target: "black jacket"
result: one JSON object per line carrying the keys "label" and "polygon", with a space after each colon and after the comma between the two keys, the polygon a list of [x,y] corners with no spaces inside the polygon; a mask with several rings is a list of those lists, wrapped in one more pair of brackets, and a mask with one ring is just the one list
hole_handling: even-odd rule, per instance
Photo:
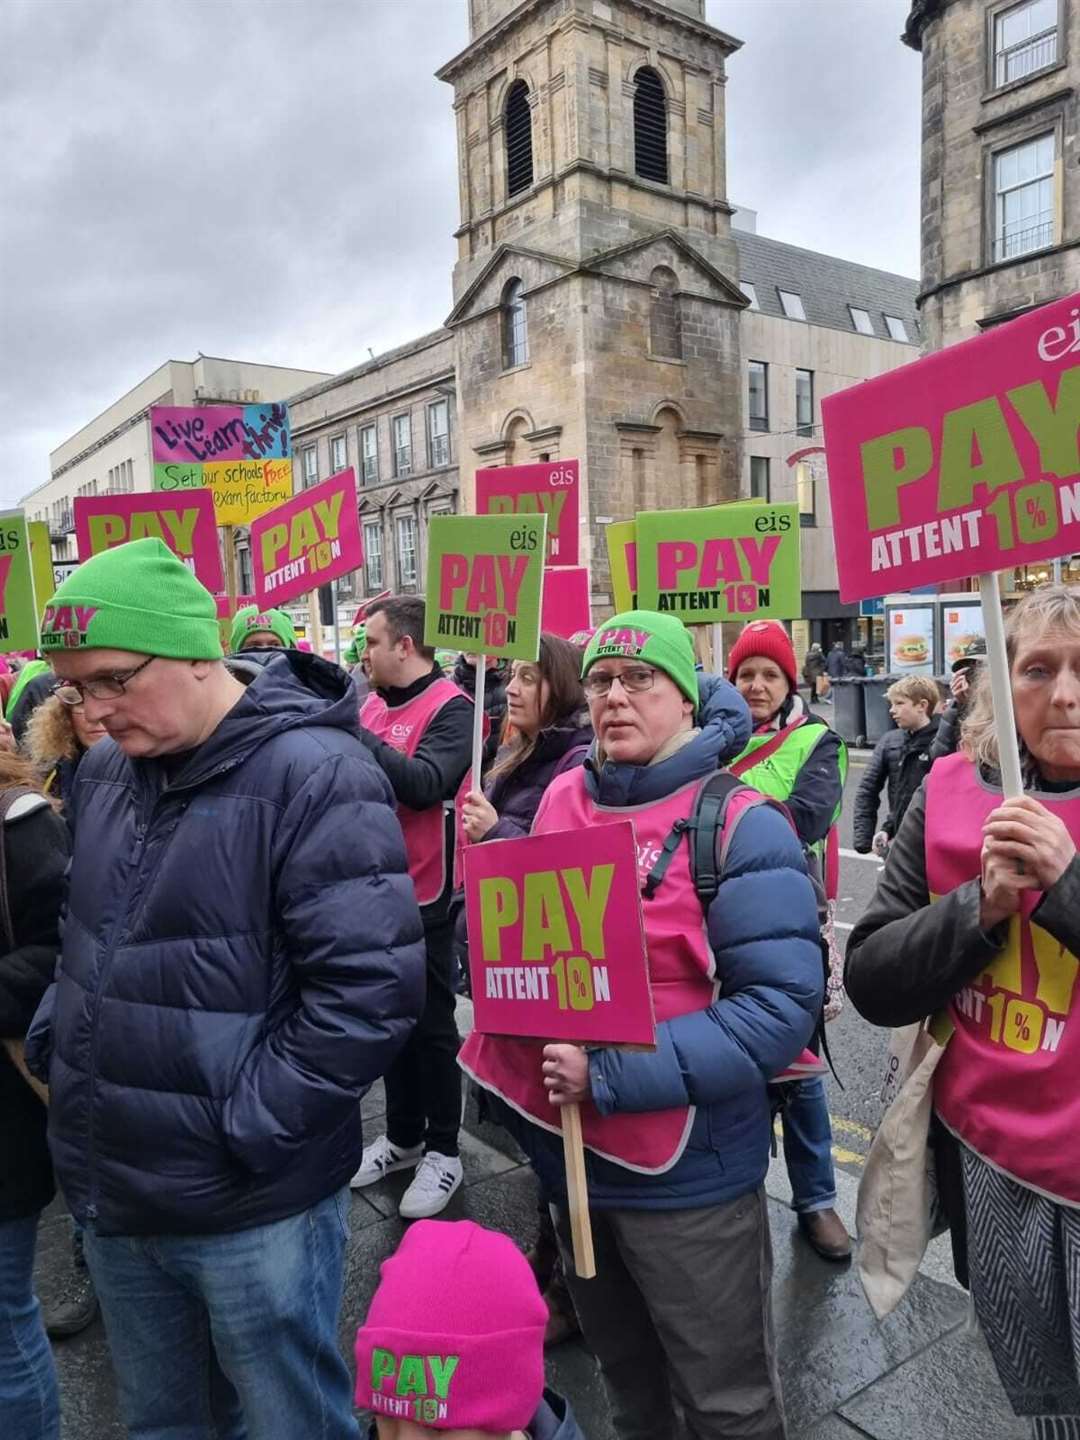
{"label": "black jacket", "polygon": [[[854,849],[863,855],[871,850],[874,833],[880,828],[892,838],[898,833],[906,811],[927,773],[932,760],[931,751],[939,726],[938,717],[932,717],[927,725],[915,733],[897,729],[887,732],[877,744],[856,793],[853,821]],[[887,783],[887,814],[879,828],[878,822],[880,792]]]}
{"label": "black jacket", "polygon": [[[16,948],[0,956],[0,1039],[23,1039],[35,1012],[52,979],[59,945],[58,924],[69,845],[66,826],[50,805],[23,800],[20,807],[24,812],[5,822],[5,846],[9,901]],[[5,1048],[0,1047],[0,1222],[22,1218],[39,1212],[52,1198],[54,1186],[46,1139],[47,1110],[16,1068]]]}
{"label": "black jacket", "polygon": [[304,1211],[347,1184],[363,1149],[359,1100],[400,1051],[423,1007],[423,936],[389,784],[360,741],[355,692],[342,672],[317,657],[289,650],[268,661],[211,735],[176,767],[155,759],[130,760],[112,740],[102,740],[82,759],[72,801],[75,837],[61,964],[27,1037],[27,1061],[50,1084],[49,1139],[57,1174],[72,1213],[104,1234],[223,1233],[266,1224]]}
{"label": "black jacket", "polygon": [[19,696],[15,706],[7,718],[12,727],[15,744],[21,747],[27,727],[35,709],[49,698],[57,681],[55,674],[50,670],[34,677],[28,681]]}
{"label": "black jacket", "polygon": [[831,679],[840,679],[849,674],[847,653],[841,647],[834,647],[829,653],[826,662],[826,671]]}
{"label": "black jacket", "polygon": [[[420,811],[453,801],[471,761],[473,705],[466,695],[448,700],[431,719],[414,754],[410,756],[386,743],[361,725],[361,737],[388,779],[398,804]],[[438,900],[420,909],[426,930],[447,922],[453,876],[454,820],[452,809],[448,809],[445,817],[447,862],[443,888]],[[433,683],[444,678],[440,667],[433,665],[431,671],[407,687],[384,689],[376,691],[391,709],[411,701]]]}
{"label": "black jacket", "polygon": [[940,717],[936,736],[930,750],[931,763],[936,760],[955,753],[959,747],[961,728],[965,712],[964,708],[954,699],[949,702]]}
{"label": "black jacket", "polygon": [[[892,1027],[912,1024],[944,1008],[958,991],[975,981],[997,959],[1009,931],[1004,923],[987,934],[980,927],[981,892],[978,877],[966,882],[931,904],[925,863],[925,789],[918,790],[893,845],[873,900],[851,935],[846,952],[845,989],[857,1011],[874,1025]],[[966,1221],[957,1142],[935,1118],[932,1135],[940,1196],[952,1230],[954,1261],[958,1281],[967,1286]],[[1074,857],[1067,870],[1036,907],[1033,918],[1071,953],[1080,953],[1080,857]]]}

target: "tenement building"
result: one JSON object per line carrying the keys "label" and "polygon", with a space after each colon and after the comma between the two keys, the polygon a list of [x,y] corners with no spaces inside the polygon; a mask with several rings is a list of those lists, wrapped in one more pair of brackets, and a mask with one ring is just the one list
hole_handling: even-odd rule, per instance
{"label": "tenement building", "polygon": [[923,55],[922,208],[922,282],[919,300],[926,348],[936,350],[1033,307],[1080,290],[1080,142],[1077,135],[1077,86],[1080,81],[1080,14],[1070,0],[914,0],[903,38]]}

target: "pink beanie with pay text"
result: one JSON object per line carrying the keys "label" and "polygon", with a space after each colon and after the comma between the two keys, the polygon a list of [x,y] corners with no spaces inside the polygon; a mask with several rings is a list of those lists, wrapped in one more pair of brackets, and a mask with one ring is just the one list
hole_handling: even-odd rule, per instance
{"label": "pink beanie with pay text", "polygon": [[423,1220],[410,1227],[395,1254],[386,1261],[364,1325],[358,1330],[355,1350],[357,1366],[356,1403],[378,1415],[404,1419],[435,1429],[475,1429],[500,1435],[529,1426],[539,1406],[544,1386],[543,1343],[548,1313],[527,1260],[509,1238],[467,1221],[451,1222]]}

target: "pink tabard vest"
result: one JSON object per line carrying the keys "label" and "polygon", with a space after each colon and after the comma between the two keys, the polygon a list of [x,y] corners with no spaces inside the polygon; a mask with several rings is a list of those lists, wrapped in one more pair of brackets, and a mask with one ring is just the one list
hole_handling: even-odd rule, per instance
{"label": "pink tabard vest", "polygon": [[[411,701],[392,708],[373,690],[360,709],[360,723],[384,742],[411,756],[415,754],[428,724],[442,706],[465,693],[445,677],[433,682]],[[432,904],[442,893],[446,879],[446,838],[443,806],[441,802],[423,811],[417,811],[398,803],[396,809],[405,840],[409,872],[414,884],[417,902],[421,906]]]}
{"label": "pink tabard vest", "polygon": [[[1005,948],[975,983],[956,994],[947,1009],[955,1030],[935,1074],[933,1104],[946,1125],[979,1156],[1023,1184],[1070,1205],[1080,1205],[1080,1013],[1077,958],[1030,918],[1043,892],[1025,891],[1022,913],[1012,918]],[[927,783],[925,846],[928,888],[935,898],[980,875],[981,828],[986,816],[1003,801],[1000,791],[986,788],[968,758],[958,754],[936,762]],[[1080,791],[1062,797],[1039,791],[1034,797],[1061,818],[1080,846]]]}
{"label": "pink tabard vest", "polygon": [[[688,844],[681,843],[652,899],[642,897],[655,1019],[658,1023],[709,1006],[717,996],[713,956],[707,938],[703,909],[691,879]],[[583,770],[577,767],[554,780],[542,799],[531,833],[582,829],[631,818],[635,828],[640,878],[643,884],[676,820],[689,818],[703,781],[695,781],[655,804],[623,808],[600,808],[588,797]],[[595,1153],[626,1168],[647,1173],[661,1173],[671,1168],[682,1155],[694,1121],[694,1107],[603,1116],[589,1100],[581,1105],[584,1143]],[[465,1042],[458,1060],[470,1075],[532,1121],[559,1134],[558,1111],[549,1103],[542,1082],[542,1044],[536,1041],[477,1035],[474,1031]]]}

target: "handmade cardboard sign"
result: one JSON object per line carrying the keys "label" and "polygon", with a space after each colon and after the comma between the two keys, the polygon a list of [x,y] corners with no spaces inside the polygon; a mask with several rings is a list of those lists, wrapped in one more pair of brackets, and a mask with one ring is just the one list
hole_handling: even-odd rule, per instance
{"label": "handmade cardboard sign", "polygon": [[37,650],[39,638],[38,628],[39,610],[35,599],[30,540],[23,511],[0,512],[0,653]]}
{"label": "handmade cardboard sign", "polygon": [[849,602],[899,589],[907,590],[1048,559],[1080,549],[1080,295],[1075,295],[823,400],[822,405],[841,601]]}
{"label": "handmade cardboard sign", "polygon": [[495,516],[480,517],[439,515],[429,521],[425,642],[438,649],[457,642],[463,650],[534,661],[539,653],[541,593],[547,515]]}
{"label": "handmade cardboard sign", "polygon": [[637,608],[637,566],[636,525],[634,521],[624,521],[608,525],[605,530],[615,612],[621,612]]}
{"label": "handmade cardboard sign", "polygon": [[578,459],[481,470],[476,472],[476,502],[478,515],[546,515],[548,520],[546,564],[553,566],[578,566],[579,560],[580,481]]}
{"label": "handmade cardboard sign", "polygon": [[31,552],[31,563],[33,572],[35,599],[39,616],[55,591],[57,583],[53,568],[50,537],[47,521],[33,521],[27,523],[27,528]]}
{"label": "handmade cardboard sign", "polygon": [[567,639],[578,631],[589,629],[591,623],[588,570],[583,566],[556,569],[548,568],[544,570],[541,629]]}
{"label": "handmade cardboard sign", "polygon": [[134,540],[150,537],[158,537],[192,569],[202,584],[213,593],[223,590],[222,570],[212,497],[206,489],[177,494],[125,494],[75,498],[73,506],[79,559],[84,561],[101,552]]}
{"label": "handmade cardboard sign", "polygon": [[288,500],[293,494],[291,448],[287,408],[282,402],[238,406],[150,407],[154,491],[170,492],[207,487],[212,492],[217,525],[245,524]]}
{"label": "handmade cardboard sign", "polygon": [[252,522],[251,541],[257,603],[266,607],[276,607],[363,566],[363,548],[359,522],[354,469],[350,468],[302,492],[282,506]]}
{"label": "handmade cardboard sign", "polygon": [[464,859],[466,906],[475,1024],[478,1032],[582,1043],[652,1045],[656,1038],[646,955],[633,824],[627,820],[582,832],[558,832],[468,847]]}
{"label": "handmade cardboard sign", "polygon": [[640,608],[676,614],[687,626],[725,621],[799,617],[801,609],[800,558],[800,533],[797,505],[748,502],[698,509],[638,513],[636,520],[637,603]]}

